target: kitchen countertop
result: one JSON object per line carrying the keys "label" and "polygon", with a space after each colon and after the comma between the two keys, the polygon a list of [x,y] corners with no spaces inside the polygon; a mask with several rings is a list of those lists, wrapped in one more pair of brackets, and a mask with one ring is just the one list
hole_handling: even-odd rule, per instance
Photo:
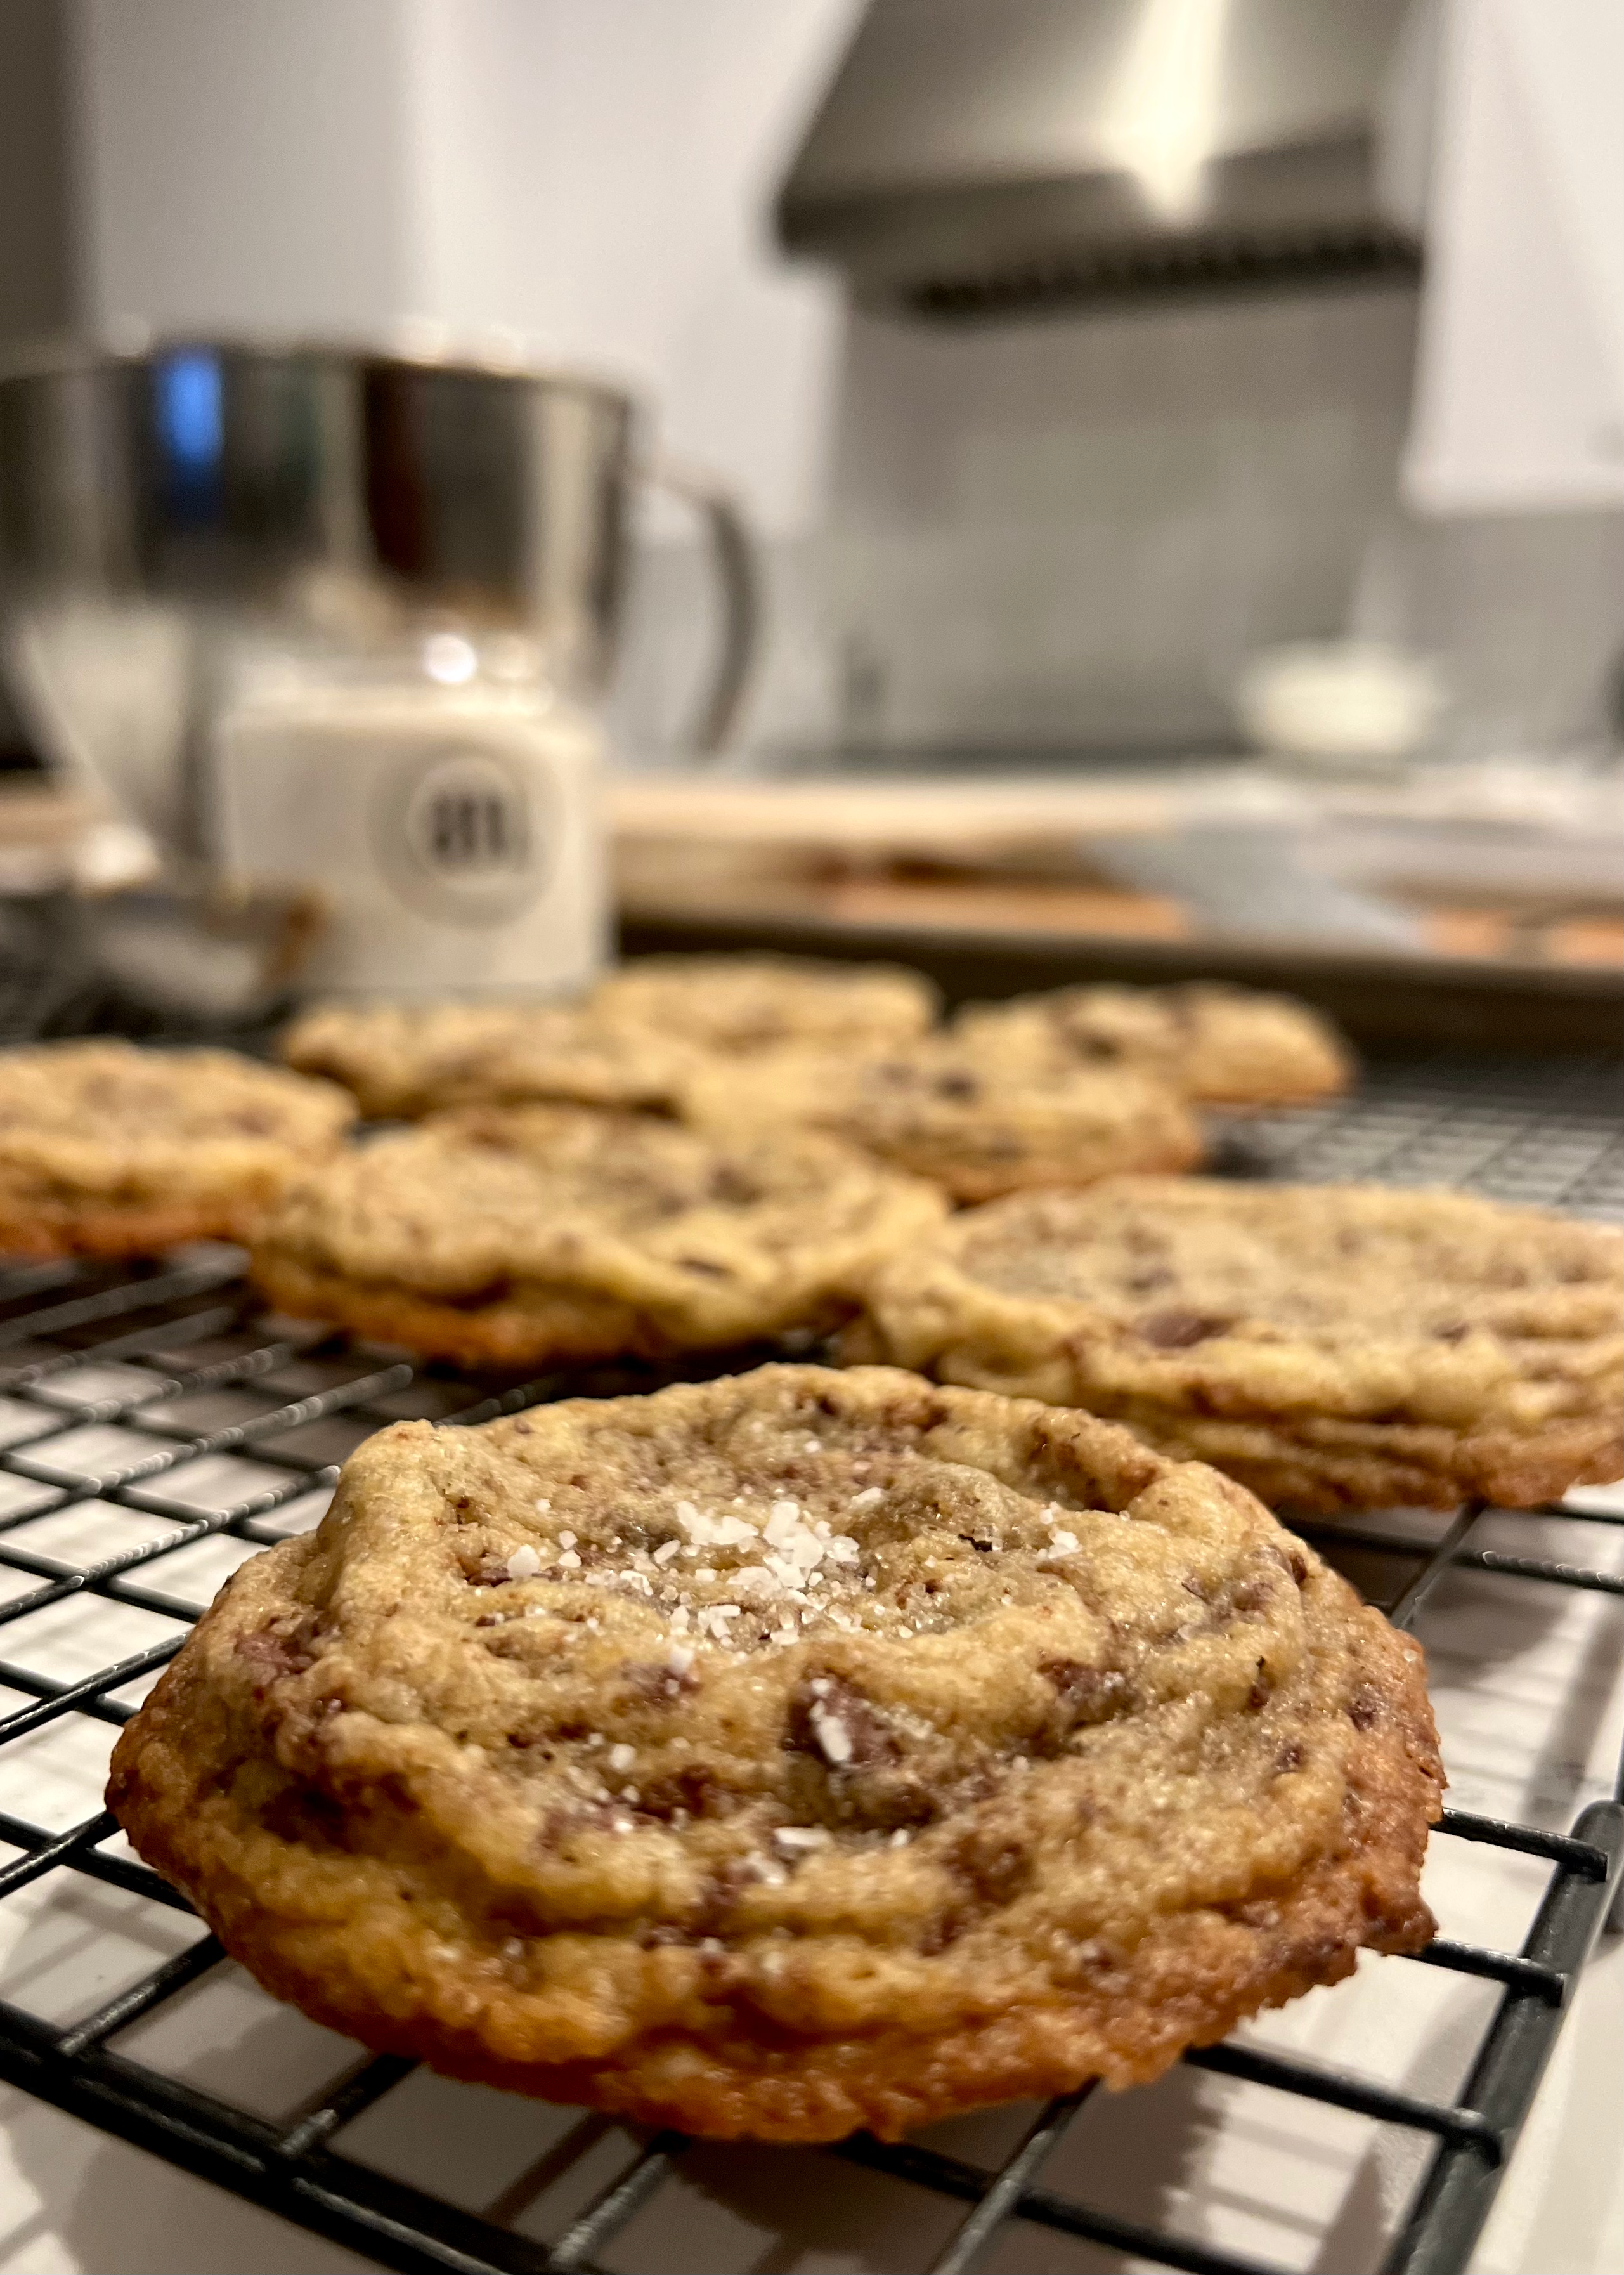
{"label": "kitchen countertop", "polygon": [[[1443,769],[1411,779],[1333,785],[1274,776],[1253,765],[1214,762],[1172,767],[982,775],[630,774],[611,779],[608,798],[620,908],[629,922],[766,919],[1191,943],[1256,920],[1270,888],[1300,868],[1309,885],[1282,905],[1304,911],[1303,947],[1360,933],[1431,956],[1618,970],[1624,958],[1618,814],[1610,777],[1587,772],[1501,767]],[[1239,859],[1247,869],[1229,907],[1200,905],[1217,870]]]}

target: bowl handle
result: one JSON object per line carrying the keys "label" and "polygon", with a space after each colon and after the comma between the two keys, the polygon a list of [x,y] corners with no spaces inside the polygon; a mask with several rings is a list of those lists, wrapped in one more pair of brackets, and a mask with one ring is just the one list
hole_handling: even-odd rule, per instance
{"label": "bowl handle", "polygon": [[723,750],[734,733],[759,654],[761,620],[761,583],[758,551],[746,519],[728,488],[705,472],[660,457],[645,464],[642,478],[694,508],[703,523],[722,604],[721,646],[706,692],[685,739],[685,745],[699,756],[713,756]]}

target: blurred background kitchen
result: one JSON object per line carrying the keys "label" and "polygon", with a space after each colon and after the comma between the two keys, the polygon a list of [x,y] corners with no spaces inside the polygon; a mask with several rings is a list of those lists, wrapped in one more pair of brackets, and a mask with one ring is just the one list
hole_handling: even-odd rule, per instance
{"label": "blurred background kitchen", "polygon": [[[7,0],[0,11],[0,587],[7,686],[0,857],[15,985],[49,945],[61,1023],[99,986],[163,1017],[227,1023],[302,985],[563,985],[600,953],[614,916],[632,946],[755,942],[918,955],[954,983],[955,957],[1004,956],[1015,976],[1283,975],[1352,1019],[1379,968],[1386,1018],[1425,1041],[1470,1030],[1492,999],[1499,1033],[1566,1044],[1615,1033],[1624,939],[1619,767],[1624,683],[1624,15],[1608,0]],[[343,607],[306,548],[298,605],[258,584],[259,663],[223,674],[204,562],[175,577],[101,516],[120,479],[64,342],[157,372],[144,450],[165,452],[170,515],[192,452],[231,451],[238,382],[218,346],[319,341],[386,349],[409,372],[450,365],[596,374],[636,400],[635,429],[520,442],[412,468],[431,520],[460,480],[481,516],[537,483],[498,654],[493,595],[434,563],[393,629],[388,702],[360,705],[330,652],[374,641],[387,523],[369,461]],[[367,739],[414,755],[398,794],[398,858],[324,809]],[[535,888],[422,877],[472,813],[472,850],[547,873]],[[279,710],[268,654],[306,654],[320,616],[326,709]],[[547,743],[545,797],[504,823],[502,784]],[[154,660],[154,610],[181,606],[186,665]],[[472,738],[447,775],[408,717]],[[509,414],[473,394],[447,419],[465,441]],[[592,843],[600,780],[611,841],[606,905]],[[397,885],[412,907],[393,932],[377,912]]]}

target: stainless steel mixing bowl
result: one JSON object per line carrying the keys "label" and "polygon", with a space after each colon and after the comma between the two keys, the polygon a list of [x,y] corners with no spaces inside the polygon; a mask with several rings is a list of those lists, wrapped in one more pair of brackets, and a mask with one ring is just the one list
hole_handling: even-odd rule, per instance
{"label": "stainless steel mixing bowl", "polygon": [[[540,670],[562,689],[589,700],[603,689],[614,656],[626,583],[629,493],[643,467],[636,404],[617,389],[589,380],[323,345],[271,347],[178,340],[138,354],[44,351],[0,369],[0,605],[5,666],[18,700],[53,752],[93,775],[164,845],[206,858],[186,779],[221,639],[252,627],[363,650],[449,619],[471,633],[516,630],[533,642]],[[723,493],[691,479],[675,483],[706,516],[726,601],[719,667],[691,738],[697,749],[716,749],[729,735],[746,679],[755,624],[750,550],[738,514]]]}

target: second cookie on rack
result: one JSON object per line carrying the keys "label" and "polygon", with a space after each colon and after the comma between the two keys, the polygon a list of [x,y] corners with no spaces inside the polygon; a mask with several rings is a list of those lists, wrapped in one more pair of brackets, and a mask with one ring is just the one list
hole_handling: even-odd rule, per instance
{"label": "second cookie on rack", "polygon": [[1091,984],[963,1007],[953,1024],[956,1039],[993,1066],[1049,1065],[1133,1069],[1153,1074],[1201,1103],[1242,1107],[1307,1105],[1335,1096],[1351,1087],[1357,1069],[1351,1049],[1330,1021],[1295,998],[1216,983],[1197,983],[1160,988]]}
{"label": "second cookie on rack", "polygon": [[1126,1170],[1184,1170],[1201,1159],[1202,1135],[1186,1104],[1168,1085],[1135,1070],[1103,1071],[1051,1064],[993,1068],[948,1040],[929,1038],[880,1054],[788,1049],[759,1054],[744,1065],[714,1061],[697,1070],[684,1091],[682,1112],[695,1127],[716,1129],[816,1127],[829,1130],[893,1165],[936,1182],[958,1201],[978,1202],[1033,1186],[1077,1186]]}
{"label": "second cookie on rack", "polygon": [[728,1347],[792,1329],[827,1330],[852,1311],[865,1276],[893,1250],[933,1229],[946,1206],[936,1190],[811,1130],[736,1138],[701,1134],[650,1118],[538,1106],[449,1114],[354,1149],[292,1191],[253,1250],[253,1276],[278,1306],[432,1357],[505,1370]]}
{"label": "second cookie on rack", "polygon": [[369,1118],[408,1120],[462,1106],[560,1102],[617,1110],[669,1112],[700,1055],[691,1046],[650,1030],[615,1025],[577,1004],[517,999],[322,1002],[306,1009],[286,1030],[280,1043],[283,1058],[298,1071],[343,1084]]}
{"label": "second cookie on rack", "polygon": [[1219,1466],[1273,1506],[1324,1513],[1400,1505],[1451,1506],[1472,1493],[1526,1508],[1624,1469],[1620,1429],[1620,1242],[1613,1228],[1445,1191],[1245,1184],[1127,1176],[1082,1193],[1027,1193],[965,1214],[884,1266],[871,1286],[868,1315],[846,1337],[850,1357],[895,1361],[944,1380],[1041,1398],[1124,1421],[1159,1451]]}
{"label": "second cookie on rack", "polygon": [[271,1068],[228,1050],[143,1048],[115,1038],[46,1043],[0,1054],[0,1256],[43,1259],[78,1254],[109,1258],[148,1255],[192,1240],[242,1240],[293,1179],[341,1145],[355,1111],[351,1098],[332,1085]]}

